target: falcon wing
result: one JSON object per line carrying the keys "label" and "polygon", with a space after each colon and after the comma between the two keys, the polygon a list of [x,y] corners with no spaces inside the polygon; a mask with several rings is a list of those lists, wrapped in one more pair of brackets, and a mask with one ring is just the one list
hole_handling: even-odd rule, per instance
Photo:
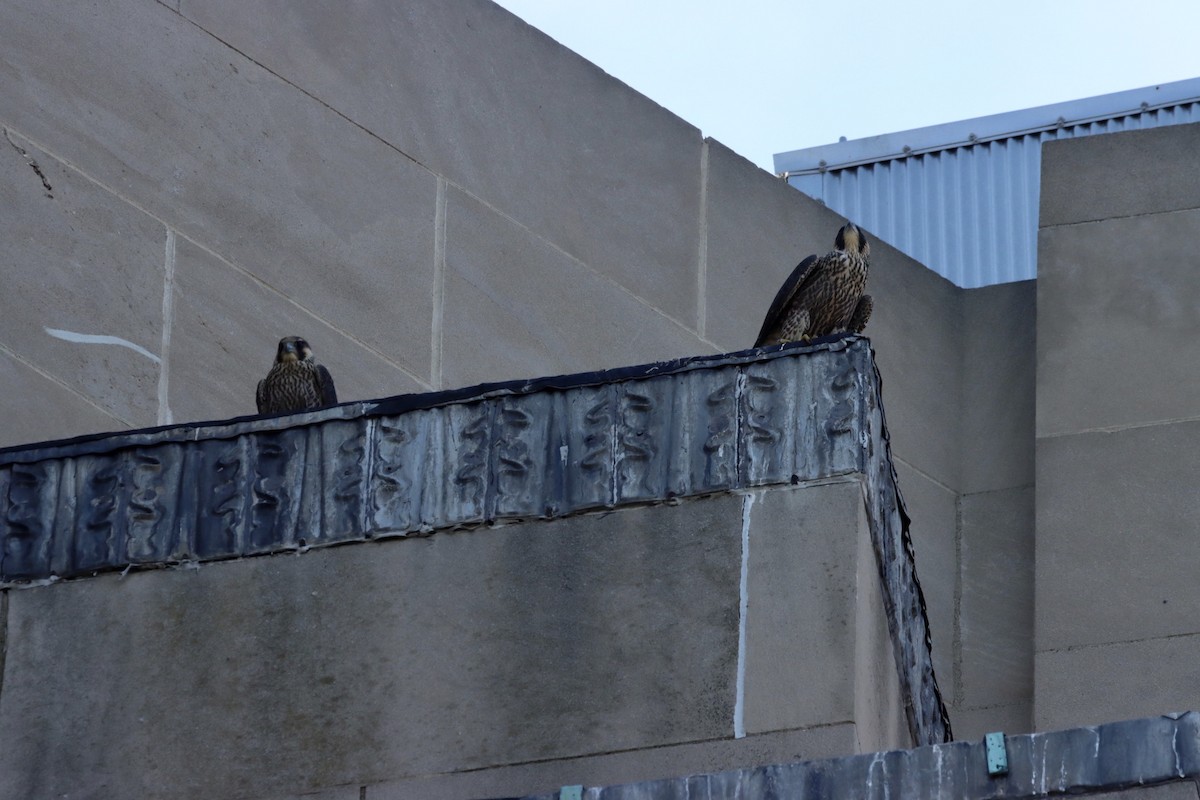
{"label": "falcon wing", "polygon": [[755,342],[755,347],[761,346],[762,342],[781,321],[788,306],[803,284],[810,278],[813,267],[817,260],[817,255],[810,255],[797,265],[780,288],[767,313],[760,331]]}
{"label": "falcon wing", "polygon": [[338,403],[334,382],[330,373],[327,368],[322,365],[317,365],[316,371],[317,377],[318,389],[320,393],[322,402],[322,407],[326,407],[334,405]]}
{"label": "falcon wing", "polygon": [[266,399],[266,380],[260,380],[257,385],[256,394],[256,403],[259,414],[265,413]]}

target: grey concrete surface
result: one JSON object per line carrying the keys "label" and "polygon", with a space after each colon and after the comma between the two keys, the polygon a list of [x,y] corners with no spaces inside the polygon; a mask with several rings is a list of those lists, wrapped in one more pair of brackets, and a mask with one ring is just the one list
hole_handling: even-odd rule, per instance
{"label": "grey concrete surface", "polygon": [[[65,383],[131,427],[156,425],[162,318],[165,228],[161,223],[99,187],[7,127],[0,136],[0,195],[6,199],[0,218],[0,239],[4,244],[0,262],[6,299],[0,319],[0,344]],[[47,329],[77,334],[113,336],[149,352],[148,356],[123,345],[69,342],[50,334]]]}
{"label": "grey concrete surface", "polygon": [[217,419],[256,413],[255,389],[272,365],[278,340],[284,335],[302,335],[313,347],[317,360],[331,369],[340,402],[368,399],[429,390],[398,364],[385,359],[296,304],[287,297],[184,238],[176,236],[174,254],[172,325],[168,355],[169,405],[174,421]]}
{"label": "grey concrete surface", "polygon": [[557,247],[451,186],[446,199],[446,255],[442,355],[444,386],[460,386],[482,381],[508,380],[606,368],[714,352],[712,348],[679,324],[638,300],[618,285]]}
{"label": "grey concrete surface", "polygon": [[912,519],[911,530],[916,557],[917,571],[927,605],[933,643],[934,667],[945,697],[955,702],[955,677],[957,673],[957,631],[959,576],[957,495],[944,486],[933,481],[904,462],[896,464],[899,486]]}
{"label": "grey concrete surface", "polygon": [[[856,645],[857,574],[860,539],[870,539],[860,485],[857,480],[818,487],[799,493],[774,491],[757,494],[750,510],[745,669],[745,731],[753,734],[855,720],[855,693],[876,688],[856,686],[856,674],[845,665],[857,664]],[[881,601],[873,612],[883,615]]]}
{"label": "grey concrete surface", "polygon": [[[894,679],[897,671],[898,648],[893,646],[886,610],[888,605],[879,579],[879,561],[870,537],[859,535],[857,546],[854,673],[855,683],[853,696],[856,743],[855,752],[875,752],[913,746],[917,740],[910,729],[906,705],[910,702],[905,696],[901,683]],[[866,519],[860,521],[860,527],[867,527]]]}
{"label": "grey concrete surface", "polygon": [[791,188],[787,183],[764,171],[711,137],[706,140],[705,235],[705,337],[725,350],[736,350],[752,346],[776,291],[797,264],[811,252],[829,252],[843,219],[825,206]]}
{"label": "grey concrete surface", "polygon": [[[1200,542],[1195,535],[1200,515],[1193,498],[1200,481],[1200,421],[1048,438],[1038,441],[1036,592],[1036,647],[1041,650],[1200,632],[1200,592],[1194,591],[1195,566],[1200,557]],[[1132,669],[1127,677],[1135,686],[1140,674]]]}
{"label": "grey concrete surface", "polygon": [[1043,227],[1200,207],[1200,164],[1194,156],[1200,146],[1200,125],[1190,124],[1050,141],[1043,144],[1039,225]]}
{"label": "grey concrete surface", "polygon": [[872,339],[887,398],[887,416],[895,454],[945,486],[957,489],[960,483],[961,414],[963,341],[961,290],[889,245],[872,236],[871,267],[868,290],[877,303],[865,333]]}
{"label": "grey concrete surface", "polygon": [[[1050,436],[1082,430],[1196,417],[1199,409],[1191,392],[1177,389],[1179,377],[1200,370],[1200,259],[1196,241],[1200,223],[1200,209],[1108,220],[1101,222],[1042,229],[1039,238],[1037,435]],[[1169,347],[1154,344],[1167,339]]]}
{"label": "grey concrete surface", "polygon": [[100,12],[84,3],[43,4],[23,1],[6,5],[0,40],[11,77],[0,82],[0,122],[80,168],[93,179],[236,264],[383,353],[400,360],[419,377],[428,375],[435,177],[359,127],[152,0],[117,0]]}
{"label": "grey concrete surface", "polygon": [[960,491],[964,494],[1033,485],[1034,477],[1035,432],[1034,428],[1037,367],[1037,281],[1026,281],[962,291],[963,315],[962,434]]}
{"label": "grey concrete surface", "polygon": [[452,181],[694,330],[697,318],[696,280],[701,138],[698,130],[492,3],[425,0],[400,6],[379,0],[358,4],[353,9],[305,7],[282,1],[254,7],[220,0],[189,0],[181,5],[183,15],[304,91],[352,119],[392,147]]}
{"label": "grey concrete surface", "polygon": [[[112,416],[76,391],[51,378],[5,351],[0,350],[0,383],[5,389],[0,395],[0,416],[5,422],[0,428],[0,447],[4,447],[61,437],[80,435],[100,431],[113,431],[127,428],[125,422]],[[29,403],[28,398],[37,398],[37,404]]]}
{"label": "grey concrete surface", "polygon": [[962,556],[962,588],[959,619],[961,642],[960,660],[962,703],[966,708],[1031,702],[1033,691],[1034,567],[1034,489],[1027,487],[964,495],[960,501]]}
{"label": "grey concrete surface", "polygon": [[726,497],[543,523],[225,563],[194,570],[115,575],[16,592],[10,598],[10,638],[0,707],[0,797],[37,785],[50,794],[177,797],[265,795],[370,781],[732,736],[742,498]]}
{"label": "grey concrete surface", "polygon": [[1195,663],[1200,595],[1194,591],[1197,513],[1193,499],[1200,471],[1195,455],[1200,433],[1189,377],[1200,364],[1195,338],[1200,329],[1196,246],[1200,220],[1196,152],[1200,126],[1186,125],[1055,142],[1043,149],[1042,227],[1039,236],[1036,492],[1036,632],[1034,724],[1042,728],[1197,705]]}
{"label": "grey concrete surface", "polygon": [[1008,734],[1029,732],[1033,730],[1032,715],[1032,703],[1026,702],[1015,704],[1005,704],[980,708],[962,707],[953,707],[950,712],[955,734],[956,741],[969,741],[980,740],[988,733],[1000,731]]}
{"label": "grey concrete surface", "polygon": [[735,768],[745,765],[762,765],[832,757],[855,750],[856,732],[853,723],[719,740],[545,762],[496,767],[470,772],[419,777],[373,784],[366,787],[366,800],[479,800],[489,798],[518,796],[529,791],[550,792],[566,785],[600,786]]}
{"label": "grey concrete surface", "polygon": [[1039,650],[1035,655],[1035,685],[1034,724],[1036,730],[1047,730],[1133,716],[1171,709],[1192,709],[1200,705],[1200,635],[1182,635],[1065,649]]}

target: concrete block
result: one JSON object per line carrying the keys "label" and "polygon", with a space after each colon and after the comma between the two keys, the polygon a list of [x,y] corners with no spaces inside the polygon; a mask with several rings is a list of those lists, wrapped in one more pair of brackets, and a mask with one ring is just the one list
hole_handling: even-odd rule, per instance
{"label": "concrete block", "polygon": [[286,297],[184,238],[176,237],[175,252],[173,319],[169,351],[169,403],[175,422],[216,419],[257,413],[255,398],[256,383],[264,377],[272,364],[278,340],[286,335],[302,335],[311,343],[317,360],[331,369],[340,401],[370,399],[426,390],[413,376],[291,302]]}
{"label": "concrete block", "polygon": [[496,767],[470,772],[415,777],[369,785],[366,790],[367,800],[477,800],[484,797],[513,797],[557,790],[564,785],[603,786],[747,767],[837,757],[855,751],[855,726],[848,723],[750,736],[740,739],[725,738],[712,741],[562,760]]}
{"label": "concrete block", "polygon": [[91,402],[41,373],[4,351],[0,351],[0,385],[5,388],[0,394],[0,447],[5,447],[53,439],[123,429],[127,423],[104,412]]}
{"label": "concrete block", "polygon": [[933,644],[933,662],[940,687],[948,703],[955,697],[956,626],[958,579],[959,568],[957,548],[958,524],[956,495],[903,462],[896,463],[900,487],[912,522],[910,527],[915,552],[917,572],[925,598]]}
{"label": "concrete block", "polygon": [[255,276],[303,306],[422,376],[429,371],[436,179],[392,147],[158,3],[118,0],[100,10],[78,1],[52,5],[22,0],[5,5],[0,41],[11,76],[0,82],[4,122],[161,220]]}
{"label": "concrete block", "polygon": [[707,139],[706,225],[705,316],[705,337],[729,352],[752,346],[775,294],[796,264],[812,252],[828,252],[844,219],[820,203],[790,187],[785,181],[763,170],[714,139]]}
{"label": "concrete block", "polygon": [[[159,351],[161,343],[165,229],[162,224],[93,183],[7,127],[0,142],[0,192],[6,199],[4,215],[0,215],[0,241],[5,242],[4,293],[8,300],[0,317],[0,344],[57,378],[127,425],[136,427],[154,425],[158,418]],[[117,337],[123,344],[80,342],[81,335]],[[24,402],[36,407],[41,403],[39,396],[24,396]]]}
{"label": "concrete block", "polygon": [[1200,165],[1194,155],[1200,147],[1200,124],[1185,124],[1044,142],[1042,146],[1042,168],[1039,224],[1044,227],[1117,217],[1150,214],[1200,206]]}
{"label": "concrete block", "polygon": [[10,602],[4,693],[0,697],[0,796],[19,796],[30,785],[52,794],[159,797],[272,796],[347,784],[715,739],[731,736],[738,640],[738,585],[742,497],[728,496],[541,523],[319,550],[301,555],[255,558],[186,570],[117,574],[12,592]]}
{"label": "concrete block", "polygon": [[[795,490],[776,490],[757,494],[749,510],[749,533],[745,675],[745,731],[750,734],[855,720],[855,691],[876,688],[855,686],[856,642],[857,581],[860,537],[870,541],[860,485],[857,480]],[[877,598],[878,570],[872,571]],[[881,600],[874,612],[882,617]],[[898,683],[893,667],[891,680]]]}
{"label": "concrete block", "polygon": [[1034,617],[1034,489],[1028,487],[965,495],[961,498],[962,584],[960,615],[962,702],[967,707],[1028,703],[1032,697]]}
{"label": "concrete block", "polygon": [[[855,612],[854,711],[856,742],[855,753],[878,752],[912,747],[924,736],[929,736],[926,720],[918,722],[918,731],[910,730],[907,707],[910,702],[919,707],[926,702],[922,688],[916,689],[917,699],[908,700],[898,663],[906,657],[897,653],[907,653],[903,644],[897,646],[893,644],[888,622],[888,608],[874,541],[870,535],[859,535],[857,539],[856,606]],[[928,718],[942,710],[918,708],[916,716]],[[922,669],[932,669],[925,660]],[[907,636],[916,638],[911,630]]]}
{"label": "concrete block", "polygon": [[223,0],[188,0],[181,5],[183,15],[434,172],[440,174],[692,329],[696,327],[701,138],[698,130],[494,4],[426,2],[398,4],[380,0],[356,4],[353,8],[300,6],[281,0],[252,8]]}
{"label": "concrete block", "polygon": [[[875,302],[872,318],[864,332],[872,341],[883,382],[883,394],[894,454],[944,485],[957,490],[960,482],[961,404],[963,347],[961,289],[867,232],[871,239],[871,273],[867,287]],[[826,233],[830,248],[837,228]]]}
{"label": "concrete block", "polygon": [[447,241],[442,350],[442,384],[449,387],[627,365],[711,352],[712,348],[687,329],[629,295],[626,291],[554,246],[453,187],[447,192]]}
{"label": "concrete block", "polygon": [[1187,422],[1101,433],[1039,439],[1036,496],[1036,648],[1040,650],[1194,633],[1200,630],[1200,593],[1192,590],[1200,548],[1195,532],[1200,525],[1200,513],[1194,501],[1195,487],[1200,484],[1200,464],[1194,456],[1200,447],[1200,422]]}
{"label": "concrete block", "polygon": [[981,708],[951,708],[950,713],[956,741],[973,741],[982,740],[985,734],[999,731],[1007,734],[1028,733],[1033,729],[1032,720],[1032,701],[1000,705]]}
{"label": "concrete block", "polygon": [[962,419],[962,466],[960,491],[965,494],[1032,485],[1034,477],[1034,442],[1036,355],[1036,281],[1024,281],[962,291],[964,348],[961,409]]}
{"label": "concrete block", "polygon": [[1049,436],[1091,429],[1192,417],[1197,412],[1189,392],[1178,390],[1179,377],[1200,370],[1200,251],[1194,246],[1200,223],[1200,208],[1192,210],[1108,220],[1099,223],[1044,229],[1039,236],[1037,412],[1037,436]]}
{"label": "concrete block", "polygon": [[1200,702],[1200,634],[1150,639],[1068,649],[1040,650],[1035,655],[1034,725],[1036,730],[1050,730],[1194,709]]}

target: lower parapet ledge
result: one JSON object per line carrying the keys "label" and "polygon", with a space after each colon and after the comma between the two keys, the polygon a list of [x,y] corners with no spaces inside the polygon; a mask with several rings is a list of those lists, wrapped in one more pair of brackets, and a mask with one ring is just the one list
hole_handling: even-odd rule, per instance
{"label": "lower parapet ledge", "polygon": [[1134,800],[1160,798],[1146,787],[1179,784],[1180,790],[1169,798],[1197,798],[1196,782],[1200,777],[1200,714],[1194,711],[1054,732],[1016,735],[1004,739],[1007,772],[990,775],[985,742],[956,742],[913,749],[783,765],[767,766],[611,787],[567,787],[553,794],[532,796],[525,800],[674,800],[685,797],[691,800],[776,800],[856,800],[867,797],[890,797],[908,800],[987,800],[991,798],[1043,798],[1062,795],[1119,797]]}

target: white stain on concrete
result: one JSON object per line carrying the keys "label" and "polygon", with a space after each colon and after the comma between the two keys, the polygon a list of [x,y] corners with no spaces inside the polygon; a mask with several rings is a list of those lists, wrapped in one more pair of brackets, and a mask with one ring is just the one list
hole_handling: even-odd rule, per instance
{"label": "white stain on concrete", "polygon": [[741,562],[740,571],[738,648],[736,672],[736,685],[734,715],[734,738],[742,738],[746,736],[744,716],[745,710],[746,646],[747,636],[748,588],[749,539],[751,510],[755,496],[747,493],[743,498],[741,541]]}
{"label": "white stain on concrete", "polygon": [[162,333],[160,351],[163,359],[160,364],[158,388],[158,424],[165,425],[173,423],[173,416],[169,404],[169,372],[171,337],[173,326],[173,306],[176,240],[175,231],[168,227],[166,231],[166,237],[164,261],[164,277],[162,311]]}
{"label": "white stain on concrete", "polygon": [[52,328],[44,327],[44,331],[49,335],[56,338],[75,343],[86,344],[113,345],[128,348],[146,357],[155,363],[161,363],[159,356],[134,343],[119,337],[109,335],[81,333]]}

